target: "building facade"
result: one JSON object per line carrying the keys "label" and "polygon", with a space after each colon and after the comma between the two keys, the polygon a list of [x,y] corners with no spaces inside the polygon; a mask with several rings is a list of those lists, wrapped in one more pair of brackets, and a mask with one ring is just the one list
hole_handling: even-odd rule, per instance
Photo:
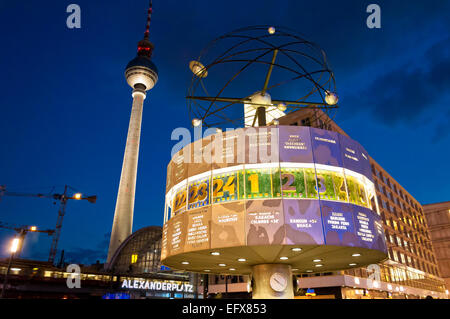
{"label": "building facade", "polygon": [[173,271],[161,265],[161,251],[162,229],[160,226],[149,226],[138,230],[132,234],[119,246],[108,265],[108,271],[119,278],[115,293],[123,293],[134,299],[159,298],[199,298],[201,294],[197,285],[198,278],[196,275],[187,273],[183,271]]}
{"label": "building facade", "polygon": [[[342,298],[357,298],[370,296],[371,290],[373,298],[409,298],[420,297],[447,298],[444,282],[440,277],[439,269],[433,248],[430,233],[425,219],[424,210],[420,203],[370,156],[372,172],[376,190],[379,212],[382,218],[388,249],[389,260],[375,266],[330,273],[321,275],[338,276],[338,278],[324,278],[316,279],[317,275],[311,275],[305,274],[299,281],[299,288],[303,289],[312,288],[329,288],[331,282],[340,283],[335,287],[343,287],[347,289],[341,291]],[[293,112],[284,117],[279,119],[280,125],[289,125],[310,126],[333,131],[348,136],[335,122],[319,109],[310,109]]]}
{"label": "building facade", "polygon": [[431,241],[434,248],[437,263],[441,277],[445,280],[446,286],[446,290],[450,290],[450,201],[423,205],[423,209],[431,237]]}

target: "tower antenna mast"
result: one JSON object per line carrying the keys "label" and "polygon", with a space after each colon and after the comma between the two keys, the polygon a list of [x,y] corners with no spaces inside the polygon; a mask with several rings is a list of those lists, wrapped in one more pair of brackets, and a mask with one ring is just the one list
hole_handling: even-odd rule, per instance
{"label": "tower antenna mast", "polygon": [[145,30],[144,38],[147,39],[149,38],[149,32],[151,20],[152,10],[152,0],[150,0],[148,12],[147,19],[146,32]]}

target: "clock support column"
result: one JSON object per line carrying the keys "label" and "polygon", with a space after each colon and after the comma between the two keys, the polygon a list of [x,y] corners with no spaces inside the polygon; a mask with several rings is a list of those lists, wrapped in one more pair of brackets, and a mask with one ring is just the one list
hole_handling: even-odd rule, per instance
{"label": "clock support column", "polygon": [[252,282],[253,280],[252,291],[253,299],[293,299],[294,295],[291,266],[286,264],[260,264],[252,267]]}

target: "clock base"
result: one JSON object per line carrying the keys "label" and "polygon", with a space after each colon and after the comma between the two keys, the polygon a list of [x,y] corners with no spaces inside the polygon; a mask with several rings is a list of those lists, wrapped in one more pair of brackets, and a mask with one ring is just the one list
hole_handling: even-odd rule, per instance
{"label": "clock base", "polygon": [[294,298],[291,266],[286,264],[261,264],[252,266],[252,299],[292,299]]}

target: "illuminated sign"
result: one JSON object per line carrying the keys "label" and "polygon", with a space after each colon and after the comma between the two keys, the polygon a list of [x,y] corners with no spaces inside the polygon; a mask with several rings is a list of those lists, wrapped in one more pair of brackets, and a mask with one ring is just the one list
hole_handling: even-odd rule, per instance
{"label": "illuminated sign", "polygon": [[311,288],[308,288],[305,294],[307,296],[316,296],[315,290]]}
{"label": "illuminated sign", "polygon": [[285,243],[290,245],[301,244],[320,245],[324,244],[324,240],[321,214],[319,202],[315,200],[290,200],[283,200],[283,208],[285,223]]}
{"label": "illuminated sign", "polygon": [[143,280],[136,280],[124,279],[120,288],[125,289],[151,290],[156,291],[163,291],[186,292],[193,292],[193,285],[185,283],[179,284],[180,283],[170,282],[153,281]]}
{"label": "illuminated sign", "polygon": [[104,295],[103,294],[102,299],[130,299],[130,295],[127,293],[108,293]]}
{"label": "illuminated sign", "polygon": [[210,174],[205,175],[204,173],[190,177],[171,188],[166,195],[166,203],[169,213],[167,217],[172,217],[187,211],[227,202],[257,199],[274,199],[278,198],[291,199],[316,199],[349,203],[372,209],[375,209],[373,201],[375,194],[374,184],[366,177],[358,173],[342,168],[319,164],[315,165],[306,163],[262,163],[258,164],[233,166],[216,170],[212,170]]}

